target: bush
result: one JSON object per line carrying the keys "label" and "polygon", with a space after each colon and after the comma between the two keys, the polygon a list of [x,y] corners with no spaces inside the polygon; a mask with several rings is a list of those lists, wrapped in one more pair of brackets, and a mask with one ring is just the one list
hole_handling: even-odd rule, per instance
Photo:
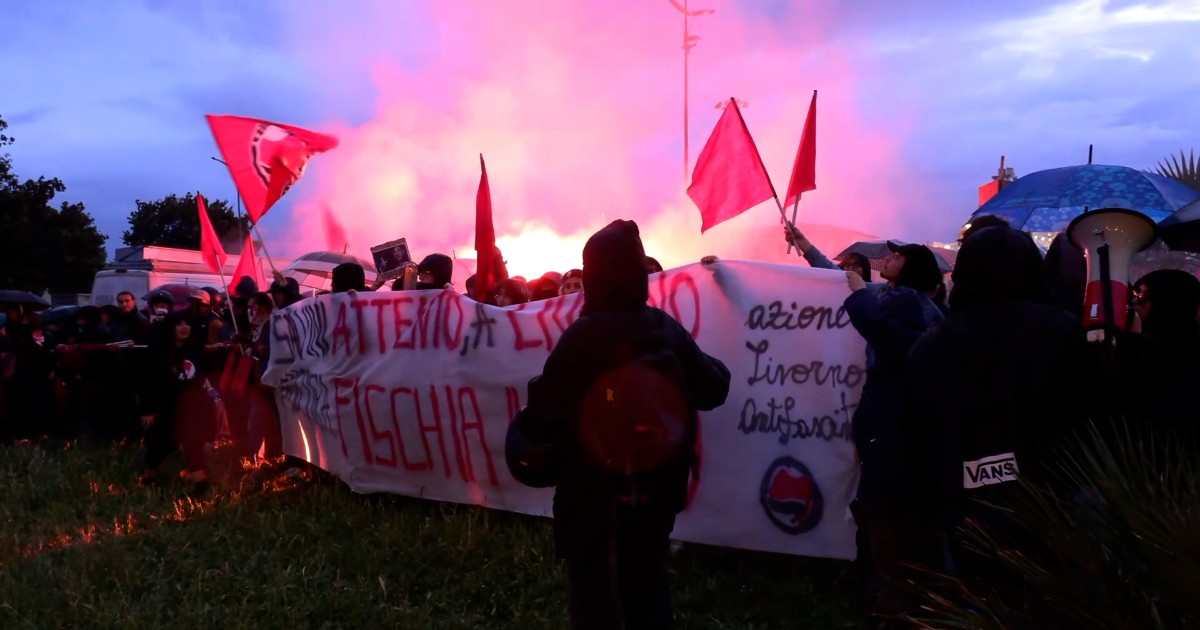
{"label": "bush", "polygon": [[1151,432],[1119,426],[1108,437],[1092,426],[1075,454],[1064,457],[1052,483],[1038,486],[1023,479],[1007,512],[1019,530],[1037,544],[1015,546],[1007,535],[970,523],[962,532],[971,551],[995,563],[1009,577],[1007,589],[941,575],[931,575],[932,589],[925,593],[925,615],[913,621],[920,626],[941,628],[1100,627],[1111,629],[1174,628],[1200,626],[1200,483],[1197,476],[1197,451],[1194,443],[1162,439]]}

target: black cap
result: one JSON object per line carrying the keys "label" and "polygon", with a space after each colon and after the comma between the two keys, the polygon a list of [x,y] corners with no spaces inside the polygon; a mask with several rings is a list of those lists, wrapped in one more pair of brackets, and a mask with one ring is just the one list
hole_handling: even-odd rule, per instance
{"label": "black cap", "polygon": [[453,276],[453,260],[445,254],[435,253],[425,257],[418,266],[418,274],[427,273],[432,274],[434,278],[433,284],[437,288],[441,288],[450,283]]}
{"label": "black cap", "polygon": [[898,278],[893,279],[897,286],[905,286],[920,292],[926,292],[935,289],[942,281],[942,272],[935,255],[926,245],[916,244],[901,244],[890,240],[886,242],[889,250],[904,257],[905,262]]}
{"label": "black cap", "polygon": [[157,303],[164,303],[174,307],[174,301],[171,295],[165,291],[156,291],[150,295],[146,303],[151,306]]}
{"label": "black cap", "polygon": [[248,297],[258,292],[257,282],[248,276],[242,276],[234,287],[233,292],[237,297]]}

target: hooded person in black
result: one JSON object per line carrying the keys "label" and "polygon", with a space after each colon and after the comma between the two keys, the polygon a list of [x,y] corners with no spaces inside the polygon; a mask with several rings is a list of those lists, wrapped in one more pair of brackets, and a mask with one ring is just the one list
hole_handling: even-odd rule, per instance
{"label": "hooded person in black", "polygon": [[[303,300],[298,282],[293,278],[285,277],[274,280],[270,286],[268,291],[274,302],[276,308],[284,308]],[[252,300],[257,293],[256,291],[245,296],[247,300]]]}
{"label": "hooded person in black", "polygon": [[451,284],[454,264],[452,259],[444,254],[435,253],[426,256],[417,267],[418,278],[416,290],[441,289]]}
{"label": "hooded person in black", "polygon": [[53,434],[58,428],[54,383],[57,358],[45,335],[44,327],[39,320],[35,319],[12,339],[15,362],[13,372],[7,381],[3,381],[5,396],[3,401],[8,414],[0,428],[0,434],[4,441],[15,439],[30,439],[42,435]]}
{"label": "hooded person in black", "polygon": [[208,359],[202,345],[192,336],[188,313],[176,311],[154,325],[155,342],[151,345],[140,382],[139,404],[142,423],[146,433],[145,471],[141,478],[143,484],[155,483],[159,466],[176,450],[182,450],[194,483],[194,494],[202,495],[208,492],[206,444],[215,438],[215,407],[210,394],[211,387],[205,377]]}
{"label": "hooded person in black", "polygon": [[1141,347],[1127,358],[1119,374],[1120,381],[1128,390],[1125,411],[1126,417],[1149,420],[1152,426],[1168,443],[1181,439],[1194,445],[1197,434],[1196,412],[1192,411],[1194,395],[1191,390],[1200,379],[1200,365],[1196,362],[1200,353],[1200,323],[1196,320],[1200,306],[1200,280],[1188,272],[1177,269],[1160,269],[1147,274],[1133,284],[1134,305],[1141,323]]}
{"label": "hooded person in black", "polygon": [[[725,403],[731,374],[720,361],[703,353],[686,330],[665,312],[647,305],[649,293],[645,256],[636,223],[618,220],[591,236],[583,251],[584,301],[580,318],[568,328],[547,360],[542,375],[530,383],[527,411],[537,429],[531,437],[535,442],[560,444],[560,467],[554,503],[555,542],[559,557],[566,562],[570,591],[571,628],[671,628],[673,619],[666,568],[669,540],[676,514],[685,507],[689,475],[694,462],[693,445],[639,481],[635,491],[589,458],[579,432],[579,420],[586,412],[584,401],[594,381],[635,354],[665,349],[676,357],[681,368],[683,395],[692,411],[711,410]],[[631,493],[641,499],[629,501]]]}
{"label": "hooded person in black", "polygon": [[1078,319],[1082,317],[1085,288],[1087,284],[1087,264],[1085,255],[1082,249],[1072,243],[1066,232],[1060,234],[1051,242],[1042,264],[1046,274],[1046,282],[1055,303]]}
{"label": "hooded person in black", "polygon": [[65,333],[66,344],[56,347],[62,367],[62,375],[73,395],[69,416],[72,424],[88,435],[105,439],[110,438],[112,406],[114,394],[110,378],[114,371],[113,356],[106,346],[111,340],[106,328],[101,325],[101,312],[97,306],[84,306],[75,313],[76,325],[75,330]]}
{"label": "hooded person in black", "polygon": [[1039,252],[1028,234],[1006,227],[989,227],[969,236],[962,246],[953,275],[949,319],[914,344],[906,367],[905,431],[916,488],[916,506],[944,541],[946,553],[930,557],[935,564],[964,578],[1001,579],[996,569],[968,550],[959,528],[968,521],[988,523],[997,535],[1016,534],[1003,510],[1018,475],[1036,481],[1048,479],[1085,420],[1085,382],[1088,372],[1086,344],[1078,321],[1058,307],[1046,285]]}
{"label": "hooded person in black", "polygon": [[366,291],[365,278],[365,270],[360,264],[354,263],[343,263],[336,266],[332,271],[331,288],[331,292],[336,293],[343,293],[351,291],[361,292]]}

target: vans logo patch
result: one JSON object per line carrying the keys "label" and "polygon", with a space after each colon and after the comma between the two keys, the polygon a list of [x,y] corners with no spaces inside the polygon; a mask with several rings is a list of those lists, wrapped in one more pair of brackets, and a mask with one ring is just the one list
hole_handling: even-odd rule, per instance
{"label": "vans logo patch", "polygon": [[1018,469],[1014,452],[986,457],[975,461],[967,461],[963,463],[963,488],[970,489],[1008,482],[1017,481]]}

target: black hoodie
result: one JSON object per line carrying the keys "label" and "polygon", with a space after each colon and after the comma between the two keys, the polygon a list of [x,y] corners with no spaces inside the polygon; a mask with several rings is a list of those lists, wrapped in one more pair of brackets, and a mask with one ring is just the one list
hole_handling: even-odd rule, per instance
{"label": "black hoodie", "polygon": [[966,240],[957,259],[949,319],[915,343],[906,366],[904,428],[919,498],[941,525],[951,530],[969,515],[994,517],[971,498],[985,499],[1003,505],[1002,495],[1013,487],[1007,467],[1015,466],[1021,475],[1038,480],[1063,460],[1062,450],[1083,426],[1087,361],[1084,337],[1078,322],[1055,305],[1045,287],[1039,253],[1028,235],[1004,226],[981,230]]}
{"label": "black hoodie", "polygon": [[585,245],[583,252],[584,267],[583,274],[585,301],[581,314],[586,316],[595,313],[639,310],[645,306],[649,296],[648,279],[644,251],[637,225],[632,221],[616,220],[593,235]]}
{"label": "black hoodie", "polygon": [[[620,350],[630,348],[636,353],[648,347],[667,347],[675,353],[683,370],[685,394],[690,406],[697,410],[712,410],[725,402],[731,375],[722,362],[702,352],[688,332],[664,311],[648,306],[648,278],[637,224],[631,221],[615,221],[595,234],[584,247],[584,304],[581,317],[569,327],[548,357],[542,375],[529,384],[528,413],[540,420],[542,435],[531,436],[536,443],[556,439],[563,445],[563,467],[555,498],[555,523],[560,553],[569,553],[571,543],[561,537],[566,533],[586,537],[585,529],[608,520],[596,516],[611,508],[613,490],[593,463],[589,466],[575,431],[582,401],[590,385],[603,372],[621,363]],[[673,514],[686,507],[687,469],[673,472],[663,485],[662,509]]]}
{"label": "black hoodie", "polygon": [[202,342],[196,342],[194,335],[182,344],[176,344],[174,336],[176,325],[187,318],[186,312],[170,313],[164,320],[155,323],[152,332],[153,340],[148,350],[149,354],[142,363],[142,373],[140,378],[139,415],[164,414],[174,414],[181,410],[180,403],[186,391],[203,388],[205,371],[210,367]]}
{"label": "black hoodie", "polygon": [[1186,271],[1175,269],[1161,269],[1149,273],[1134,284],[1134,288],[1145,287],[1150,305],[1149,316],[1142,323],[1142,335],[1128,335],[1125,340],[1126,353],[1118,374],[1119,382],[1127,391],[1124,409],[1126,418],[1148,419],[1168,442],[1181,439],[1195,445],[1199,414],[1195,409],[1193,388],[1200,380],[1200,325],[1196,317],[1200,304],[1200,280]]}

